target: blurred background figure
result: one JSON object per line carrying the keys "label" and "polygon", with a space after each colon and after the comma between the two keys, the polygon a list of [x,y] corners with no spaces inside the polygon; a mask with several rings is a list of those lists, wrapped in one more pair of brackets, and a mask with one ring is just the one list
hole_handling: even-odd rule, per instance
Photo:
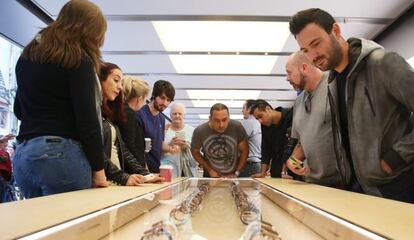
{"label": "blurred background figure", "polygon": [[262,135],[260,122],[250,113],[252,107],[255,103],[255,100],[250,99],[245,101],[242,111],[244,119],[241,122],[246,132],[248,140],[249,148],[249,154],[245,166],[238,177],[250,177],[254,174],[261,172],[261,151]]}
{"label": "blurred background figure", "polygon": [[13,197],[13,192],[14,190],[12,178],[12,167],[10,155],[7,148],[9,140],[13,139],[15,137],[12,133],[7,135],[3,136],[0,137],[0,203],[2,202],[6,202],[14,200]]}

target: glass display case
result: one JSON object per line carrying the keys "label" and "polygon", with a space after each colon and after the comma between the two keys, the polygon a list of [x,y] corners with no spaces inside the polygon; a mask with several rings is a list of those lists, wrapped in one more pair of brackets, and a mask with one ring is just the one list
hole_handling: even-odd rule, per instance
{"label": "glass display case", "polygon": [[250,179],[186,179],[166,187],[114,205],[110,207],[81,217],[37,233],[28,237],[51,239],[162,239],[305,239],[384,239],[380,235],[353,224],[297,199],[264,183]]}

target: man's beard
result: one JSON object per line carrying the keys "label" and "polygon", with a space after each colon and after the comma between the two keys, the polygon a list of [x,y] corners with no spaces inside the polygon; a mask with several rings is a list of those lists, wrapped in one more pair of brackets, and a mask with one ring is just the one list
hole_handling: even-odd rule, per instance
{"label": "man's beard", "polygon": [[[314,63],[317,67],[323,71],[332,70],[336,68],[340,63],[343,55],[339,43],[332,34],[331,36],[330,34],[330,40],[331,46],[330,44],[329,52],[326,54],[329,56],[319,56],[319,57],[315,59]],[[321,58],[325,58],[326,60],[326,64],[325,66],[317,65],[316,62]]]}
{"label": "man's beard", "polygon": [[300,90],[298,91],[303,91],[305,87],[306,81],[305,77],[300,71],[299,73],[301,78],[298,85],[297,85],[295,90],[297,91]]}
{"label": "man's beard", "polygon": [[157,103],[154,101],[154,109],[155,109],[160,112],[164,111],[166,108],[165,106],[162,106]]}
{"label": "man's beard", "polygon": [[305,83],[306,83],[304,75],[299,71],[300,76],[300,80],[299,80],[298,84],[296,84],[292,82],[290,82],[291,86],[293,87],[295,91],[303,91],[304,89]]}

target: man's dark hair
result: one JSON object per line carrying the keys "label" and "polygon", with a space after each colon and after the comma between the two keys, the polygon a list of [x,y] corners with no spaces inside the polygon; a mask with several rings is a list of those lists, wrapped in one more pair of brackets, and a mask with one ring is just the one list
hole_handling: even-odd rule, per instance
{"label": "man's dark hair", "polygon": [[300,33],[308,24],[313,23],[321,27],[322,28],[329,34],[331,33],[333,24],[335,23],[335,19],[327,12],[321,9],[317,8],[312,8],[304,10],[298,12],[290,18],[289,25],[290,31],[295,37],[296,39],[296,35]]}
{"label": "man's dark hair", "polygon": [[246,109],[250,112],[251,107],[254,105],[255,105],[256,100],[250,99],[246,100],[245,103]]}
{"label": "man's dark hair", "polygon": [[210,116],[212,116],[213,111],[215,111],[226,110],[229,115],[229,110],[227,106],[225,104],[219,103],[217,103],[213,105],[210,110]]}
{"label": "man's dark hair", "polygon": [[250,111],[250,115],[251,113],[252,115],[256,108],[257,109],[260,111],[265,111],[267,106],[268,106],[272,109],[273,109],[271,105],[266,101],[262,99],[257,99],[259,100],[255,100],[253,106],[251,106]]}
{"label": "man's dark hair", "polygon": [[161,96],[162,96],[163,92],[169,99],[170,97],[170,101],[173,101],[175,96],[175,89],[173,85],[168,81],[164,80],[157,80],[154,84],[152,93],[151,100],[154,100],[156,97]]}

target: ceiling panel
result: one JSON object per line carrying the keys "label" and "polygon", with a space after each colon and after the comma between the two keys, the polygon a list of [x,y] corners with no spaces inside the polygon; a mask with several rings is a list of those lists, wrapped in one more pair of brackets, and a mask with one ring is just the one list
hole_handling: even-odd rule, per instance
{"label": "ceiling panel", "polygon": [[103,55],[103,60],[115,63],[121,67],[124,72],[128,73],[132,73],[135,75],[140,75],[140,73],[175,73],[175,70],[169,59],[168,55]]}
{"label": "ceiling panel", "polygon": [[165,50],[151,22],[149,21],[108,21],[108,28],[106,33],[105,42],[102,51],[124,51],[128,52],[135,51],[163,51]]}
{"label": "ceiling panel", "polygon": [[265,90],[287,90],[291,91],[293,90],[287,81],[285,77],[246,77],[242,76],[238,77],[232,77],[230,76],[226,77],[222,76],[218,77],[200,76],[180,76],[158,75],[138,75],[138,77],[147,81],[151,86],[156,80],[163,79],[172,82],[177,89],[213,89],[221,90],[244,89],[261,90],[263,95]]}
{"label": "ceiling panel", "polygon": [[[220,43],[220,36],[223,41],[235,36],[237,28],[230,28],[223,33],[207,34],[200,39],[195,38],[204,35],[203,31],[184,29],[184,33],[189,32],[190,43],[184,44],[180,49],[165,49],[166,42],[162,43],[162,38],[154,28],[152,21],[200,21],[235,21],[259,23],[266,22],[287,22],[290,16],[300,10],[312,7],[319,7],[331,13],[341,25],[342,33],[345,38],[353,36],[371,39],[375,37],[409,7],[413,5],[414,0],[350,0],[346,1],[316,0],[312,1],[302,0],[285,2],[285,0],[211,0],[205,1],[183,0],[118,0],[95,0],[94,2],[101,8],[108,20],[108,27],[105,43],[102,49],[104,60],[116,63],[121,67],[125,74],[131,74],[144,79],[151,85],[158,79],[164,79],[173,83],[177,90],[176,101],[186,104],[188,115],[188,122],[194,125],[207,121],[199,118],[199,114],[208,114],[210,107],[194,107],[193,103],[186,91],[190,89],[209,90],[227,90],[248,89],[261,91],[259,97],[268,100],[273,107],[282,106],[287,107],[292,105],[296,96],[295,92],[286,80],[285,65],[288,55],[299,48],[293,36],[289,35],[282,48],[276,48],[267,53],[259,48],[251,52],[245,52],[236,46],[250,35],[254,37],[248,42],[255,47],[263,45],[258,33],[253,35],[251,31],[237,31],[238,37],[232,41],[238,44],[231,44],[226,47],[213,49],[206,44],[196,49],[187,50],[191,42],[201,42],[205,39]],[[181,55],[185,58],[197,55],[214,58],[218,55],[225,55],[229,59],[238,55],[265,56],[277,56],[276,62],[271,64],[265,73],[238,70],[233,70],[231,74],[220,72],[213,72],[207,73],[206,68],[210,65],[197,60],[192,60],[199,69],[191,74],[180,74],[174,66],[169,55],[176,57]],[[31,0],[50,16],[55,18],[66,0]],[[229,109],[232,115],[241,114],[241,106],[236,106]],[[179,30],[171,29],[170,35],[178,34]],[[235,61],[229,60],[220,65],[227,65]],[[258,61],[248,63],[254,66]],[[164,113],[169,115],[169,108]],[[268,32],[276,30],[270,28]],[[232,99],[236,101],[242,99]]]}
{"label": "ceiling panel", "polygon": [[[328,10],[334,17],[373,18],[395,18],[400,14],[402,9],[409,7],[412,2],[411,0],[350,0],[346,1],[316,0],[311,1],[305,0],[291,1],[287,2],[284,0],[227,0],[211,0],[205,1],[183,0],[122,0],[114,2],[113,0],[93,0],[107,15],[228,15],[235,16],[239,15],[276,16],[291,16],[299,10],[314,7],[318,7]],[[33,0],[53,15],[57,15],[66,0]]]}

